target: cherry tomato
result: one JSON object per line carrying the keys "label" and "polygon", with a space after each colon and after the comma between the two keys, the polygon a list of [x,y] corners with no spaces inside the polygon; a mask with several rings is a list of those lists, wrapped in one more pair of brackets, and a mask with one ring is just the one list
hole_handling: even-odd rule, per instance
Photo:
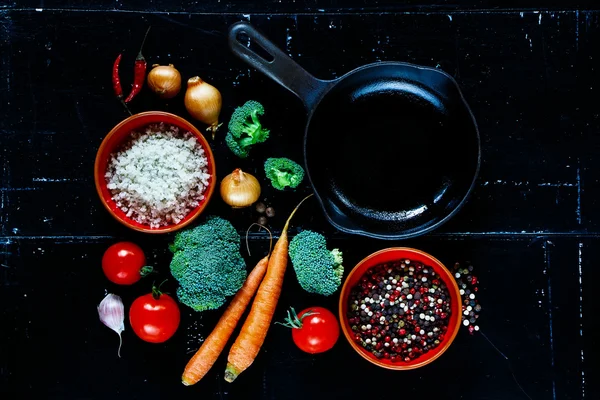
{"label": "cherry tomato", "polygon": [[[333,313],[322,307],[312,307],[302,311],[298,314],[298,318],[301,322],[301,328],[292,328],[292,338],[297,347],[306,352],[312,354],[324,352],[332,348],[339,338],[339,325],[337,320]],[[304,315],[311,312],[313,314]]]}
{"label": "cherry tomato", "polygon": [[111,282],[122,285],[130,285],[140,280],[142,276],[150,272],[152,267],[145,267],[146,263],[146,258],[142,249],[136,244],[129,242],[120,242],[110,246],[105,252],[102,259],[102,267],[105,275]]}
{"label": "cherry tomato", "polygon": [[180,321],[180,311],[177,303],[170,295],[161,293],[159,289],[153,286],[153,292],[137,298],[132,304],[129,313],[129,318],[131,326],[136,335],[146,342],[157,343],[161,343],[171,338],[178,328]]}

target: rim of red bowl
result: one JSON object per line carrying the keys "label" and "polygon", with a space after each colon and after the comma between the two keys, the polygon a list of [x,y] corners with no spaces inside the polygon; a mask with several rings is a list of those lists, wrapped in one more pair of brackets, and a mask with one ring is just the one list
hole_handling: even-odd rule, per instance
{"label": "rim of red bowl", "polygon": [[[216,171],[213,153],[210,146],[202,133],[188,121],[174,114],[161,111],[147,111],[130,116],[119,123],[109,132],[103,140],[97,152],[94,167],[94,177],[97,193],[103,205],[114,218],[122,224],[137,231],[156,234],[173,232],[187,226],[200,215],[209,202],[215,189]],[[104,177],[109,156],[128,136],[134,130],[150,124],[160,122],[171,124],[190,132],[198,139],[204,150],[208,161],[207,166],[210,176],[208,186],[204,193],[204,198],[199,205],[189,212],[183,220],[178,223],[151,229],[148,225],[139,223],[127,217],[125,213],[116,206],[106,186],[106,181]]]}
{"label": "rim of red bowl", "polygon": [[[345,281],[340,295],[339,306],[339,317],[344,335],[351,346],[360,356],[377,366],[393,370],[409,370],[422,367],[432,362],[438,358],[447,350],[454,340],[460,328],[462,316],[462,307],[461,298],[458,286],[453,276],[444,264],[428,253],[417,249],[405,247],[393,247],[377,251],[367,256],[356,265],[349,274]],[[423,263],[433,268],[440,276],[447,286],[451,300],[451,306],[452,314],[449,321],[447,333],[442,343],[436,348],[410,362],[400,362],[394,363],[386,359],[379,359],[359,345],[354,342],[351,328],[346,315],[348,298],[351,290],[368,269],[384,262],[406,259],[406,258]]]}

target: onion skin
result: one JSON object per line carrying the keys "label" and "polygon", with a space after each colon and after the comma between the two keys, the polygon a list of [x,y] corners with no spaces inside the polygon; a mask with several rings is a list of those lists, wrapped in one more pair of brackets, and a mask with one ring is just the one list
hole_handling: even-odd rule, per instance
{"label": "onion skin", "polygon": [[261,192],[260,182],[252,175],[244,172],[238,168],[228,175],[221,181],[220,192],[223,201],[234,208],[242,208],[250,206],[257,201],[260,196]]}
{"label": "onion skin", "polygon": [[220,125],[218,121],[222,105],[222,96],[218,89],[211,85],[205,82],[200,77],[196,76],[189,79],[187,85],[187,89],[184,100],[185,107],[190,115],[195,119],[209,125],[207,131],[211,131],[213,140],[214,139],[216,131]]}
{"label": "onion skin", "polygon": [[181,75],[177,69],[171,63],[167,66],[161,66],[155,63],[152,70],[148,73],[147,81],[149,88],[161,98],[164,99],[170,99],[176,96],[181,91]]}

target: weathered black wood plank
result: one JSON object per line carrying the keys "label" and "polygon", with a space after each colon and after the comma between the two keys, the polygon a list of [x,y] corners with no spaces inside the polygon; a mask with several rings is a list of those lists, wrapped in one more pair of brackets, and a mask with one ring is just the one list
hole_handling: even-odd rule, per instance
{"label": "weathered black wood plank", "polygon": [[[441,68],[457,77],[478,120],[482,137],[482,169],[476,189],[467,206],[440,232],[461,233],[504,232],[509,233],[598,232],[595,197],[585,191],[596,192],[594,157],[598,148],[599,114],[587,97],[593,98],[597,89],[594,71],[599,58],[596,44],[598,14],[578,12],[517,12],[497,14],[369,15],[247,16],[309,71],[322,78],[333,78],[363,64],[383,60],[402,60]],[[150,62],[174,62],[186,78],[198,74],[221,89],[225,99],[223,118],[227,119],[233,107],[252,97],[265,103],[274,138],[247,161],[232,160],[221,135],[213,146],[219,157],[219,176],[223,176],[238,165],[260,174],[259,160],[277,152],[300,160],[304,115],[300,101],[233,57],[225,46],[226,27],[243,16],[155,15],[18,11],[4,15],[3,25],[1,97],[5,105],[0,137],[3,165],[4,233],[10,235],[14,229],[31,236],[50,232],[42,217],[65,220],[60,229],[67,234],[107,234],[115,226],[101,209],[94,195],[90,171],[100,139],[126,115],[111,95],[110,70],[113,58],[124,49],[123,80],[130,83],[130,65],[146,27],[153,26],[145,51]],[[187,116],[180,97],[168,103],[159,102],[145,92],[132,105],[134,112],[163,108]],[[26,200],[40,194],[54,192],[56,210]]]}
{"label": "weathered black wood plank", "polygon": [[187,13],[191,12],[210,13],[235,12],[260,13],[341,12],[349,11],[360,12],[426,11],[491,10],[516,9],[535,9],[539,10],[554,9],[598,9],[597,3],[593,0],[578,0],[574,1],[560,0],[408,0],[401,1],[383,0],[271,0],[264,1],[240,0],[231,1],[217,0],[200,1],[196,0],[186,0],[175,2],[167,0],[112,0],[106,1],[84,0],[80,1],[72,0],[7,0],[5,7],[10,8],[58,9],[79,10],[130,11]]}
{"label": "weathered black wood plank", "polygon": [[[503,358],[480,335],[470,336],[463,327],[456,342],[445,355],[426,369],[401,374],[375,368],[355,354],[342,338],[331,352],[317,356],[304,355],[292,345],[289,331],[279,326],[272,326],[264,349],[252,367],[232,386],[221,382],[225,359],[220,359],[211,373],[197,386],[186,388],[179,383],[179,375],[196,343],[194,337],[208,334],[221,312],[209,312],[201,316],[184,308],[181,329],[172,340],[162,345],[152,345],[138,341],[127,325],[121,359],[116,357],[117,335],[98,322],[95,307],[107,290],[121,295],[126,304],[147,291],[147,284],[141,283],[131,287],[117,287],[104,280],[99,263],[102,253],[113,239],[16,239],[2,247],[3,283],[0,301],[11,306],[2,310],[2,317],[13,329],[0,331],[0,350],[9,357],[2,357],[2,389],[7,393],[18,388],[22,393],[51,395],[59,398],[104,397],[124,398],[133,393],[153,397],[176,396],[184,398],[226,392],[232,398],[304,398],[318,389],[319,396],[362,397],[372,392],[371,386],[347,379],[348,373],[398,382],[410,395],[417,395],[425,386],[431,397],[504,399],[522,397]],[[479,298],[484,308],[479,323],[482,330],[511,361],[516,376],[528,393],[535,399],[579,398],[581,373],[578,315],[578,275],[567,271],[565,263],[577,261],[578,241],[547,243],[542,240],[509,242],[502,240],[444,240],[422,238],[404,243],[430,252],[448,265],[470,259],[481,282]],[[301,309],[317,303],[336,310],[338,297],[325,298],[303,294],[290,267],[276,318],[282,319],[288,304]],[[348,266],[352,265],[369,253],[382,247],[379,241],[332,240],[331,244],[344,250]],[[165,239],[145,239],[140,242],[160,271],[159,278],[167,276],[169,257]],[[30,359],[39,359],[38,368],[47,372],[30,380]],[[254,260],[269,247],[265,241],[253,241]],[[590,384],[586,392],[592,399],[596,389]]]}

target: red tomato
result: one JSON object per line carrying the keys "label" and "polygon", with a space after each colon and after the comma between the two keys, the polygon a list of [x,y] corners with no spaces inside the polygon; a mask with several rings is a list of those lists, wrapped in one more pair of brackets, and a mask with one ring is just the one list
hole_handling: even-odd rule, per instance
{"label": "red tomato", "polygon": [[[339,325],[337,320],[333,313],[326,309],[321,307],[312,307],[299,312],[298,316],[302,324],[301,328],[292,328],[292,338],[297,347],[306,352],[312,354],[324,352],[332,348],[337,341],[339,336]],[[303,317],[308,311],[314,314]]]}
{"label": "red tomato", "polygon": [[163,294],[153,288],[153,292],[137,298],[132,304],[130,309],[129,316],[130,323],[135,334],[143,340],[152,343],[161,343],[171,338],[178,328],[180,321],[180,311],[178,305],[172,297],[166,294]]}
{"label": "red tomato", "polygon": [[105,252],[102,259],[102,267],[105,275],[111,282],[122,285],[130,285],[140,280],[142,276],[140,272],[142,268],[146,265],[146,258],[142,249],[136,244],[129,242],[119,242],[109,247]]}

